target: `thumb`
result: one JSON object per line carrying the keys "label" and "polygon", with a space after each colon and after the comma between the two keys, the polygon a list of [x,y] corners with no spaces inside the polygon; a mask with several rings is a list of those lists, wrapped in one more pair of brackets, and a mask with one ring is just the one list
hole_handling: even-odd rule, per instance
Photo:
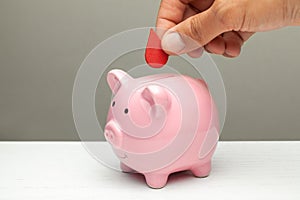
{"label": "thumb", "polygon": [[204,46],[216,37],[222,33],[226,31],[226,28],[220,19],[212,10],[213,9],[209,9],[201,13],[195,15],[183,21],[172,28],[165,33],[162,39],[162,47],[167,53],[174,54],[180,54],[187,53]]}

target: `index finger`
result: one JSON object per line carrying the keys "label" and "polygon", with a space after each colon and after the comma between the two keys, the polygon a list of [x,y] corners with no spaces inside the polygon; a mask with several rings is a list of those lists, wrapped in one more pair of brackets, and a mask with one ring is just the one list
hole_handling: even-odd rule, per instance
{"label": "index finger", "polygon": [[156,22],[156,26],[159,30],[159,32],[163,31],[164,32],[179,23],[183,20],[184,13],[187,5],[191,0],[162,0],[160,6]]}

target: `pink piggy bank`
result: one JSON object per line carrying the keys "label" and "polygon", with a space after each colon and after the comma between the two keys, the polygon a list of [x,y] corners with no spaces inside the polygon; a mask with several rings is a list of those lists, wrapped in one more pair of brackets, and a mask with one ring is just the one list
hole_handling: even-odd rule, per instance
{"label": "pink piggy bank", "polygon": [[169,175],[174,172],[190,170],[195,177],[207,177],[211,170],[211,159],[217,144],[219,137],[219,124],[217,111],[214,103],[206,84],[203,80],[196,79],[186,76],[175,74],[163,74],[134,78],[121,70],[114,69],[109,72],[107,76],[108,83],[114,95],[112,101],[108,114],[107,121],[104,132],[105,138],[111,145],[114,152],[119,158],[122,171],[127,172],[136,172],[144,175],[148,186],[155,188],[161,188],[165,186]]}

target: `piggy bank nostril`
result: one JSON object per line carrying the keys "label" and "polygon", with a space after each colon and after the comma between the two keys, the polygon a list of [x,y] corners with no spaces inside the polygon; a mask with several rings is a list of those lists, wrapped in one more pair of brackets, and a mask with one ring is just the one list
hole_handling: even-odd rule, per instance
{"label": "piggy bank nostril", "polygon": [[105,136],[108,140],[112,140],[113,138],[113,136],[111,132],[109,131],[105,131]]}
{"label": "piggy bank nostril", "polygon": [[113,132],[111,131],[106,131],[105,134],[106,139],[110,142],[113,143],[115,142],[115,136]]}
{"label": "piggy bank nostril", "polygon": [[109,121],[106,125],[103,134],[107,142],[111,144],[112,146],[117,147],[119,148],[122,143],[122,137],[123,139],[122,132],[119,128],[119,125],[114,121]]}

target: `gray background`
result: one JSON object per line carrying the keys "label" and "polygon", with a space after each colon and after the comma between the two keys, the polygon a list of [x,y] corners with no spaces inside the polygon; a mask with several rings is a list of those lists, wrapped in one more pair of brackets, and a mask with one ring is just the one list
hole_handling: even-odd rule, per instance
{"label": "gray background", "polygon": [[[78,69],[85,56],[100,42],[112,35],[124,30],[137,27],[154,26],[156,14],[159,6],[159,0],[132,0],[128,1],[118,0],[23,0],[0,0],[0,140],[78,140],[72,116],[72,89],[75,76]],[[245,46],[241,56],[235,59],[228,59],[218,56],[213,57],[223,76],[227,93],[228,103],[228,109],[226,122],[221,138],[225,140],[300,140],[300,96],[299,91],[300,69],[300,27],[291,27],[272,32],[256,34]],[[96,97],[104,100],[97,106],[99,120],[103,125],[105,118],[105,111],[109,103],[109,91],[106,85],[99,85],[105,89]],[[143,62],[142,54],[138,52],[120,59],[113,67],[127,66],[137,61]],[[189,70],[182,66],[182,71]]]}

